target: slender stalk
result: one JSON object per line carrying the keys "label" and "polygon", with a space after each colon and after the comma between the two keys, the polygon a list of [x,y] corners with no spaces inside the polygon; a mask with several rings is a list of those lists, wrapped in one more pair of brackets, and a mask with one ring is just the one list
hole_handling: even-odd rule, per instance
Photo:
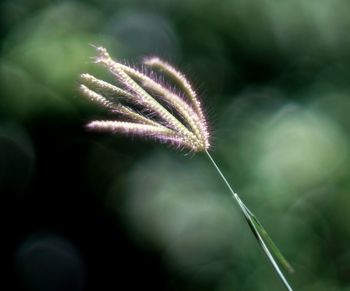
{"label": "slender stalk", "polygon": [[237,202],[244,215],[247,222],[259,244],[267,257],[284,286],[288,291],[293,291],[293,290],[284,276],[278,265],[266,244],[263,238],[264,237],[270,246],[280,262],[285,266],[288,270],[293,271],[292,267],[288,263],[284,258],[278,249],[272,241],[265,230],[260,223],[253,214],[246,206],[239,197],[237,193],[233,191],[231,186],[212,157],[206,149],[206,153],[209,159],[228,188],[231,193],[233,197]]}

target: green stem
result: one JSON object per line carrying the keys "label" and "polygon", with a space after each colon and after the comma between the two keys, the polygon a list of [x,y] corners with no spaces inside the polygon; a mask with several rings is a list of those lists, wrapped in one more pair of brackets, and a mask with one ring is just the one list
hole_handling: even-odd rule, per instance
{"label": "green stem", "polygon": [[278,265],[266,244],[263,236],[266,240],[266,241],[281,264],[283,264],[288,270],[293,271],[292,268],[273,242],[266,231],[250,210],[246,206],[239,197],[237,193],[234,192],[231,186],[210,154],[206,151],[207,156],[215,168],[230,191],[240,207],[244,215],[246,220],[254,235],[260,245],[266,256],[272,265],[275,271],[282,282],[285,288],[289,291],[293,291],[293,290],[284,276]]}

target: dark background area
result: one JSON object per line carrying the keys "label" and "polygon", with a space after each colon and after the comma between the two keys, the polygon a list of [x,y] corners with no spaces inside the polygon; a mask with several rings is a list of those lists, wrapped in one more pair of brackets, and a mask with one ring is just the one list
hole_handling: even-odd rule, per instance
{"label": "dark background area", "polygon": [[350,2],[338,0],[307,1],[237,0],[211,1],[207,0],[31,1],[1,1],[0,102],[0,164],[1,290],[202,290],[284,290],[261,252],[234,202],[204,155],[177,151],[168,146],[141,139],[89,132],[83,127],[89,120],[114,118],[78,94],[78,75],[84,71],[113,82],[104,69],[90,62],[96,51],[88,44],[104,45],[114,58],[137,65],[143,57],[157,55],[172,63],[187,75],[201,97],[211,128],[212,154],[243,199],[257,215],[296,270],[294,274],[287,275],[295,290],[350,290],[350,195],[349,171],[350,87]]}

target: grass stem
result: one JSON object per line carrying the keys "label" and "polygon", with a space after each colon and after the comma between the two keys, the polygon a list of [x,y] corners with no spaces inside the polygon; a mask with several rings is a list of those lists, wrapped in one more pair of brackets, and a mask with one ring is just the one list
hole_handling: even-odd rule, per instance
{"label": "grass stem", "polygon": [[272,265],[276,273],[282,282],[285,288],[289,291],[293,291],[287,280],[283,274],[281,270],[270,251],[267,245],[268,244],[272,250],[278,260],[285,268],[291,272],[293,272],[293,268],[289,264],[277,247],[273,242],[266,231],[261,224],[254,215],[241,200],[236,192],[234,192],[231,186],[212,157],[207,150],[205,151],[209,159],[218,173],[219,174],[231,193],[233,197],[237,202],[244,215],[245,218],[249,226],[258,242],[266,256]]}

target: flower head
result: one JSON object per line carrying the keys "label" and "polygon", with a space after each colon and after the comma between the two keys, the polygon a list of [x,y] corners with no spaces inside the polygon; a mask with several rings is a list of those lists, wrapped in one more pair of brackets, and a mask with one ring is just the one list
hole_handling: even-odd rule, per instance
{"label": "flower head", "polygon": [[[88,73],[81,74],[80,92],[91,100],[106,108],[113,113],[118,114],[121,119],[115,120],[92,121],[86,126],[90,129],[115,133],[123,133],[152,138],[194,151],[205,151],[210,147],[207,123],[200,102],[192,87],[183,74],[167,63],[157,58],[149,58],[144,60],[144,65],[149,70],[145,74],[145,68],[139,70],[115,61],[110,56],[105,48],[96,46],[97,54],[94,62],[104,65],[116,79],[115,85],[96,78]],[[156,72],[161,73],[176,85],[180,93],[176,92],[160,81],[160,77]]]}

